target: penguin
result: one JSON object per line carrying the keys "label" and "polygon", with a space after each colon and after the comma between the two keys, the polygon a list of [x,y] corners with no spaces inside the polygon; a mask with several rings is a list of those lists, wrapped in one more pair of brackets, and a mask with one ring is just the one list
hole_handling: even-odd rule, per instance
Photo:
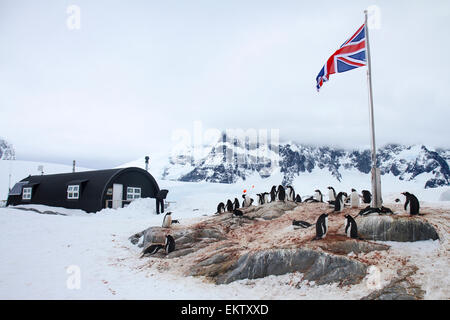
{"label": "penguin", "polygon": [[253,204],[254,200],[253,198],[250,198],[250,206]]}
{"label": "penguin", "polygon": [[250,206],[252,202],[250,198],[248,198],[246,194],[243,194],[242,196],[243,200],[244,198],[242,206],[244,209],[244,207],[248,207]]}
{"label": "penguin", "polygon": [[279,184],[277,192],[278,198],[279,201],[283,201],[284,202],[286,197],[286,193],[284,188],[281,184],[280,186]]}
{"label": "penguin", "polygon": [[295,191],[293,187],[291,186],[287,186],[287,188],[286,197],[288,201],[295,201]]}
{"label": "penguin", "polygon": [[160,249],[164,248],[165,247],[161,244],[152,244],[148,246],[142,251],[142,253],[140,257],[141,258],[146,254],[152,255],[157,253]]}
{"label": "penguin", "polygon": [[371,199],[372,195],[371,195],[370,191],[366,190],[362,190],[362,193],[363,203],[367,203],[369,204],[371,203]]}
{"label": "penguin", "polygon": [[295,200],[296,203],[301,203],[302,201],[301,196],[298,194],[297,193]]}
{"label": "penguin", "polygon": [[233,209],[233,204],[231,200],[228,199],[227,202],[226,207],[226,211],[228,212],[232,212],[234,208]]}
{"label": "penguin", "polygon": [[243,216],[243,212],[240,210],[237,209],[233,210],[233,215],[238,217],[242,217]]}
{"label": "penguin", "polygon": [[180,224],[179,220],[172,219],[171,225],[172,224],[176,223]]}
{"label": "penguin", "polygon": [[257,194],[258,198],[258,203],[259,205],[263,205],[264,203],[264,195],[262,194]]}
{"label": "penguin", "polygon": [[346,220],[345,225],[345,232],[347,236],[347,237],[355,239],[358,238],[357,225],[355,220],[349,215],[345,215]]}
{"label": "penguin", "polygon": [[313,225],[305,221],[303,221],[293,220],[292,225],[295,226],[301,227],[303,228],[307,228]]}
{"label": "penguin", "polygon": [[321,215],[320,215],[316,223],[316,238],[315,236],[314,240],[317,240],[325,238],[326,235],[328,230],[328,215],[329,214],[325,213]]}
{"label": "penguin", "polygon": [[404,192],[402,193],[406,198],[406,200],[404,205],[404,209],[411,215],[419,215],[419,210],[420,208],[419,201],[416,196],[408,192]]}
{"label": "penguin", "polygon": [[359,196],[355,189],[352,188],[351,191],[350,198],[351,208],[358,208],[359,206]]}
{"label": "penguin", "polygon": [[234,204],[234,209],[239,209],[240,205],[239,207],[239,200],[236,198],[235,197]]}
{"label": "penguin", "polygon": [[215,213],[220,214],[224,212],[225,212],[225,206],[223,202],[220,202],[217,207],[217,212]]}
{"label": "penguin", "polygon": [[341,212],[344,208],[344,192],[339,192],[336,197],[335,201],[334,202],[334,212]]}
{"label": "penguin", "polygon": [[372,208],[370,205],[365,208],[359,211],[358,215],[364,216],[367,215],[374,213],[378,213],[379,215],[386,214],[394,214],[394,212],[389,208],[383,206],[380,208]]}
{"label": "penguin", "polygon": [[174,238],[170,235],[166,235],[165,245],[164,246],[166,254],[168,254],[174,251],[175,249],[175,242]]}
{"label": "penguin", "polygon": [[170,228],[172,221],[171,213],[173,212],[167,212],[163,219],[162,226],[164,228]]}
{"label": "penguin", "polygon": [[336,197],[336,193],[334,188],[330,186],[326,187],[329,189],[328,193],[329,203],[331,203],[331,201],[335,201]]}
{"label": "penguin", "polygon": [[269,201],[274,202],[276,199],[277,194],[276,187],[276,186],[274,185],[271,190],[270,192],[270,196],[271,200]]}
{"label": "penguin", "polygon": [[270,201],[270,194],[268,192],[264,192],[263,194],[264,198],[264,203],[269,203]]}
{"label": "penguin", "polygon": [[316,189],[315,191],[314,198],[316,200],[319,202],[323,202],[323,196],[320,190]]}

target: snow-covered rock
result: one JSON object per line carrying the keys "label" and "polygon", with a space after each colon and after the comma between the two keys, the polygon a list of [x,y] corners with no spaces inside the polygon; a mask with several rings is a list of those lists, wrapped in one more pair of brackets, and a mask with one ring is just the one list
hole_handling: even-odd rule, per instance
{"label": "snow-covered rock", "polygon": [[[169,160],[169,164],[164,168],[163,179],[196,182],[200,181],[222,183],[235,183],[239,181],[243,181],[256,174],[263,179],[280,175],[280,184],[287,185],[292,184],[296,178],[303,174],[321,171],[337,182],[341,182],[346,173],[355,171],[364,174],[369,174],[371,167],[370,150],[347,150],[325,146],[315,146],[300,144],[293,142],[276,145],[261,143],[251,143],[245,139],[230,138],[224,133],[220,140],[212,146],[209,152],[201,151],[201,157],[195,157],[191,149],[185,154],[173,155]],[[442,149],[434,150],[423,145],[408,146],[395,144],[390,144],[378,149],[377,154],[377,159],[382,175],[391,175],[402,181],[415,181],[426,188],[450,185],[450,171],[448,163],[450,151]]]}
{"label": "snow-covered rock", "polygon": [[14,160],[15,158],[15,151],[12,145],[5,140],[1,138],[0,139],[0,160]]}

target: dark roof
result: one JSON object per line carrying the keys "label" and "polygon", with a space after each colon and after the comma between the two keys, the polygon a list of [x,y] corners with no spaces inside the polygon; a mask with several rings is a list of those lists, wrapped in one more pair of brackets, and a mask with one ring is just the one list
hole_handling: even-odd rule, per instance
{"label": "dark roof", "polygon": [[117,177],[123,173],[135,172],[145,177],[151,184],[154,191],[154,197],[160,190],[158,184],[152,175],[145,170],[137,167],[124,168],[101,170],[96,170],[57,174],[29,176],[21,180],[21,183],[27,183],[22,186],[27,187],[37,186],[37,196],[41,202],[44,198],[51,205],[56,205],[57,201],[66,201],[67,185],[75,185],[79,184],[87,198],[88,203],[83,203],[84,200],[80,199],[79,204],[85,207],[86,211],[97,211],[101,209],[103,205],[102,200],[102,195],[106,194],[108,185]]}

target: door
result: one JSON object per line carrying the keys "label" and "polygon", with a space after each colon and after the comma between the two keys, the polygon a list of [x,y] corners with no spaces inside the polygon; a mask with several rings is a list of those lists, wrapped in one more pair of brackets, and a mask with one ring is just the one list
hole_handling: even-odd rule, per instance
{"label": "door", "polygon": [[112,209],[120,208],[122,207],[123,191],[123,185],[121,184],[113,184],[112,206],[114,208]]}

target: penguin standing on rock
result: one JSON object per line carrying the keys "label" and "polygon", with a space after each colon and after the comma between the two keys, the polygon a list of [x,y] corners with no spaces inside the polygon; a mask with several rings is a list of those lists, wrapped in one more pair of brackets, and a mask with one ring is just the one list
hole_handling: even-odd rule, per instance
{"label": "penguin standing on rock", "polygon": [[362,190],[362,194],[363,202],[364,203],[370,204],[371,202],[372,195],[371,195],[370,191],[366,190]]}
{"label": "penguin standing on rock", "polygon": [[296,203],[301,203],[302,201],[301,196],[298,194],[297,193],[295,200]]}
{"label": "penguin standing on rock", "polygon": [[248,195],[244,194],[242,196],[243,200],[244,198],[242,206],[243,208],[248,207],[251,205],[252,201],[250,200],[253,200],[248,197],[246,196]]}
{"label": "penguin standing on rock", "polygon": [[317,240],[325,238],[326,235],[328,230],[328,215],[329,214],[325,213],[321,215],[320,215],[316,223],[316,238],[315,236],[314,240]]}
{"label": "penguin standing on rock", "polygon": [[169,253],[174,251],[175,249],[175,242],[174,238],[170,235],[166,235],[165,246],[164,245],[166,254],[170,254]]}
{"label": "penguin standing on rock", "polygon": [[315,191],[314,198],[315,199],[319,202],[323,202],[323,196],[320,190],[316,189]]}
{"label": "penguin standing on rock", "polygon": [[226,211],[228,212],[232,212],[234,208],[233,207],[233,203],[232,201],[228,199],[227,202],[226,207]]}
{"label": "penguin standing on rock", "polygon": [[269,203],[270,201],[270,194],[267,192],[265,192],[262,194],[263,196],[264,203]]}
{"label": "penguin standing on rock", "polygon": [[215,213],[220,214],[224,212],[225,212],[225,206],[223,202],[220,202],[217,207],[217,212]]}
{"label": "penguin standing on rock", "polygon": [[419,215],[419,210],[420,208],[419,201],[415,195],[408,192],[404,192],[402,193],[406,198],[406,200],[404,205],[404,209],[411,215]]}
{"label": "penguin standing on rock", "polygon": [[276,190],[276,186],[274,185],[271,190],[270,192],[270,196],[271,200],[269,201],[273,202],[276,201],[277,192]]}
{"label": "penguin standing on rock", "polygon": [[234,209],[239,209],[240,205],[239,207],[239,200],[236,198],[235,197],[234,204]]}
{"label": "penguin standing on rock", "polygon": [[173,212],[167,212],[163,219],[162,226],[164,228],[170,228],[172,223],[172,219],[171,214]]}
{"label": "penguin standing on rock", "polygon": [[341,212],[344,208],[344,194],[343,192],[339,192],[334,202],[334,212]]}
{"label": "penguin standing on rock", "polygon": [[281,184],[280,186],[279,184],[277,192],[278,198],[279,201],[283,201],[284,202],[286,197],[286,193],[284,188]]}
{"label": "penguin standing on rock", "polygon": [[355,220],[349,215],[345,215],[346,220],[345,225],[345,232],[347,236],[347,237],[355,239],[358,238],[357,225]]}
{"label": "penguin standing on rock", "polygon": [[359,206],[359,196],[355,189],[352,188],[351,191],[350,198],[351,208],[358,208]]}
{"label": "penguin standing on rock", "polygon": [[295,192],[293,187],[291,186],[287,186],[287,192],[286,197],[288,201],[295,201]]}
{"label": "penguin standing on rock", "polygon": [[258,198],[258,203],[259,205],[263,205],[265,203],[264,200],[264,194],[257,194]]}
{"label": "penguin standing on rock", "polygon": [[334,202],[336,199],[336,192],[334,188],[330,186],[328,186],[329,191],[328,192],[329,203],[334,203]]}

